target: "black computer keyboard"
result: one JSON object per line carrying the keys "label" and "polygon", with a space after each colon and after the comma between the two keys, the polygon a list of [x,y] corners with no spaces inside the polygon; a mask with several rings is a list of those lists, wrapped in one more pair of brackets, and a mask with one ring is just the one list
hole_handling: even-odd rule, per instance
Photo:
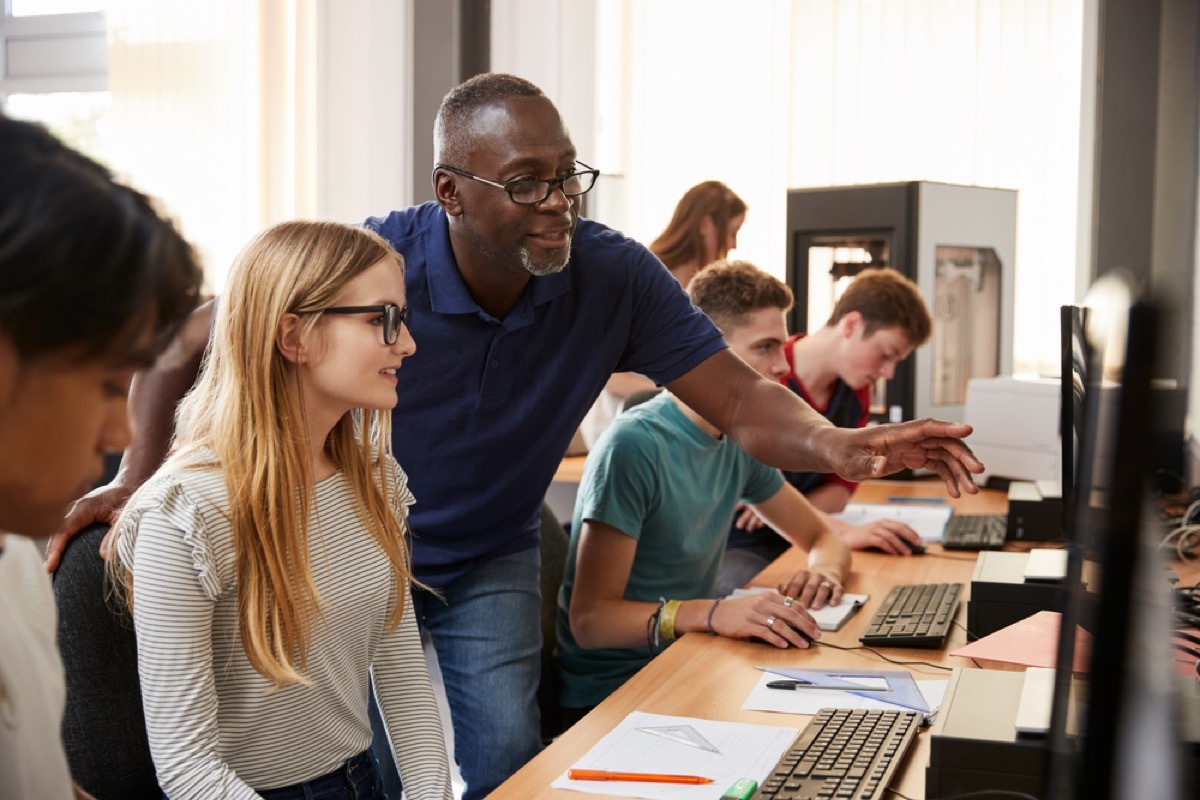
{"label": "black computer keyboard", "polygon": [[999,549],[1004,545],[1007,535],[1007,516],[1002,514],[987,514],[961,515],[955,514],[947,521],[941,545],[948,550],[978,550]]}
{"label": "black computer keyboard", "polygon": [[949,632],[958,606],[962,588],[961,584],[931,584],[907,584],[894,586],[872,617],[860,640],[863,644],[877,646],[921,647],[938,648],[942,647]]}
{"label": "black computer keyboard", "polygon": [[772,773],[766,778],[753,796],[754,800],[798,800],[802,798],[837,798],[841,800],[877,800],[884,797],[884,791],[916,736],[922,715],[913,711],[828,709],[818,712],[780,759]]}

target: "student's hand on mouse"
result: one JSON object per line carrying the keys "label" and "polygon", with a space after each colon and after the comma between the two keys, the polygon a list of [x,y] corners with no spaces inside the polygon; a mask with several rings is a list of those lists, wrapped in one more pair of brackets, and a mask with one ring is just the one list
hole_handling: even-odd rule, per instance
{"label": "student's hand on mouse", "polygon": [[757,639],[782,649],[794,647],[803,649],[812,646],[810,642],[820,637],[820,628],[798,600],[772,592],[762,592],[722,599],[713,610],[711,624],[714,632],[730,638]]}
{"label": "student's hand on mouse", "polygon": [[751,531],[756,531],[768,526],[749,505],[739,503],[735,511],[735,527],[742,530]]}
{"label": "student's hand on mouse", "polygon": [[838,605],[844,592],[841,579],[819,571],[800,570],[788,582],[780,585],[777,590],[786,597],[794,598],[796,603],[802,607],[819,609],[827,605]]}
{"label": "student's hand on mouse", "polygon": [[909,526],[897,520],[882,519],[856,526],[848,526],[837,531],[840,536],[852,550],[862,550],[873,549],[893,555],[911,555],[915,548],[923,547],[923,542],[919,534]]}

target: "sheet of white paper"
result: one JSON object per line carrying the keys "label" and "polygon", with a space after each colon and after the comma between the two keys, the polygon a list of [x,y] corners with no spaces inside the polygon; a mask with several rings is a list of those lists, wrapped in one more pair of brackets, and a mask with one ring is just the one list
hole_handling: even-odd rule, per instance
{"label": "sheet of white paper", "polygon": [[[764,671],[760,676],[758,682],[742,706],[743,710],[749,710],[811,715],[816,713],[822,708],[865,709],[878,709],[895,710],[897,706],[881,701],[842,691],[802,690],[791,691],[767,688],[767,683],[772,680],[778,680],[780,676]],[[916,682],[930,709],[937,709],[941,704],[948,684],[948,680],[922,680]],[[862,683],[869,685],[869,680]]]}
{"label": "sheet of white paper", "polygon": [[[799,728],[764,726],[650,714],[634,711],[587,752],[573,767],[614,771],[700,775],[714,779],[710,784],[690,785],[611,781],[570,781],[563,772],[551,785],[555,788],[652,800],[714,800],[740,778],[764,779],[799,732]],[[660,728],[670,726],[689,726],[719,750],[719,754],[639,731],[643,727]]]}
{"label": "sheet of white paper", "polygon": [[[849,617],[856,612],[869,598],[869,594],[861,594],[845,593],[837,606],[827,605],[818,610],[806,609],[818,624],[821,630],[832,631],[839,630]],[[770,587],[751,587],[735,589],[730,596],[735,597],[751,593],[773,591]]]}
{"label": "sheet of white paper", "polygon": [[871,504],[849,503],[843,511],[832,516],[853,525],[861,525],[880,519],[890,519],[900,521],[910,526],[927,542],[939,542],[943,540],[946,525],[953,512],[953,507],[947,504],[937,503],[915,503]]}

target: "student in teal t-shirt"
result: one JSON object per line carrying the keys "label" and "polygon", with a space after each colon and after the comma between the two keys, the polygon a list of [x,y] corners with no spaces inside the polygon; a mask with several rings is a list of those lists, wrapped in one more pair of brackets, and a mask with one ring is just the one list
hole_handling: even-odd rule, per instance
{"label": "student in teal t-shirt", "polygon": [[[704,631],[734,638],[757,638],[779,648],[804,647],[821,632],[805,608],[838,603],[850,562],[849,548],[823,524],[802,494],[785,482],[779,471],[754,461],[740,447],[671,394],[664,393],[620,415],[589,454],[577,499],[563,585],[559,595],[556,660],[562,677],[560,701],[568,722],[579,718],[644,666],[658,649],[688,631]],[[791,291],[777,279],[744,262],[713,265],[698,275],[688,288],[694,303],[722,329],[731,350],[766,377],[777,380],[788,368],[782,349],[787,338],[784,314],[792,305]],[[776,591],[716,601],[710,599],[735,509],[744,500],[791,541],[809,552],[809,565]]]}

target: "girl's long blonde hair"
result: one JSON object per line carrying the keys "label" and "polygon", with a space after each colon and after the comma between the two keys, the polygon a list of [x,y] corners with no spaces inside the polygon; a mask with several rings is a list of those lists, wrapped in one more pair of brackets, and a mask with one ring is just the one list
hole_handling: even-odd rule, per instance
{"label": "girl's long blonde hair", "polygon": [[[199,381],[178,407],[172,451],[158,473],[208,467],[223,470],[236,559],[237,597],[242,645],[255,670],[278,685],[303,682],[313,622],[320,616],[319,598],[309,562],[308,527],[314,479],[305,432],[305,414],[295,366],[276,347],[278,325],[286,313],[307,313],[305,334],[310,333],[322,315],[308,311],[327,307],[350,280],[383,260],[392,260],[401,271],[404,262],[385,240],[370,231],[330,222],[297,221],[276,225],[261,233],[239,256],[217,308],[215,326]],[[396,514],[395,462],[391,454],[391,411],[358,409],[343,416],[328,435],[325,452],[351,482],[360,518],[391,562],[397,594],[386,625],[393,630],[400,622],[410,572],[404,520]],[[129,572],[115,564],[128,597],[132,597]],[[136,506],[136,494],[125,508]]]}

